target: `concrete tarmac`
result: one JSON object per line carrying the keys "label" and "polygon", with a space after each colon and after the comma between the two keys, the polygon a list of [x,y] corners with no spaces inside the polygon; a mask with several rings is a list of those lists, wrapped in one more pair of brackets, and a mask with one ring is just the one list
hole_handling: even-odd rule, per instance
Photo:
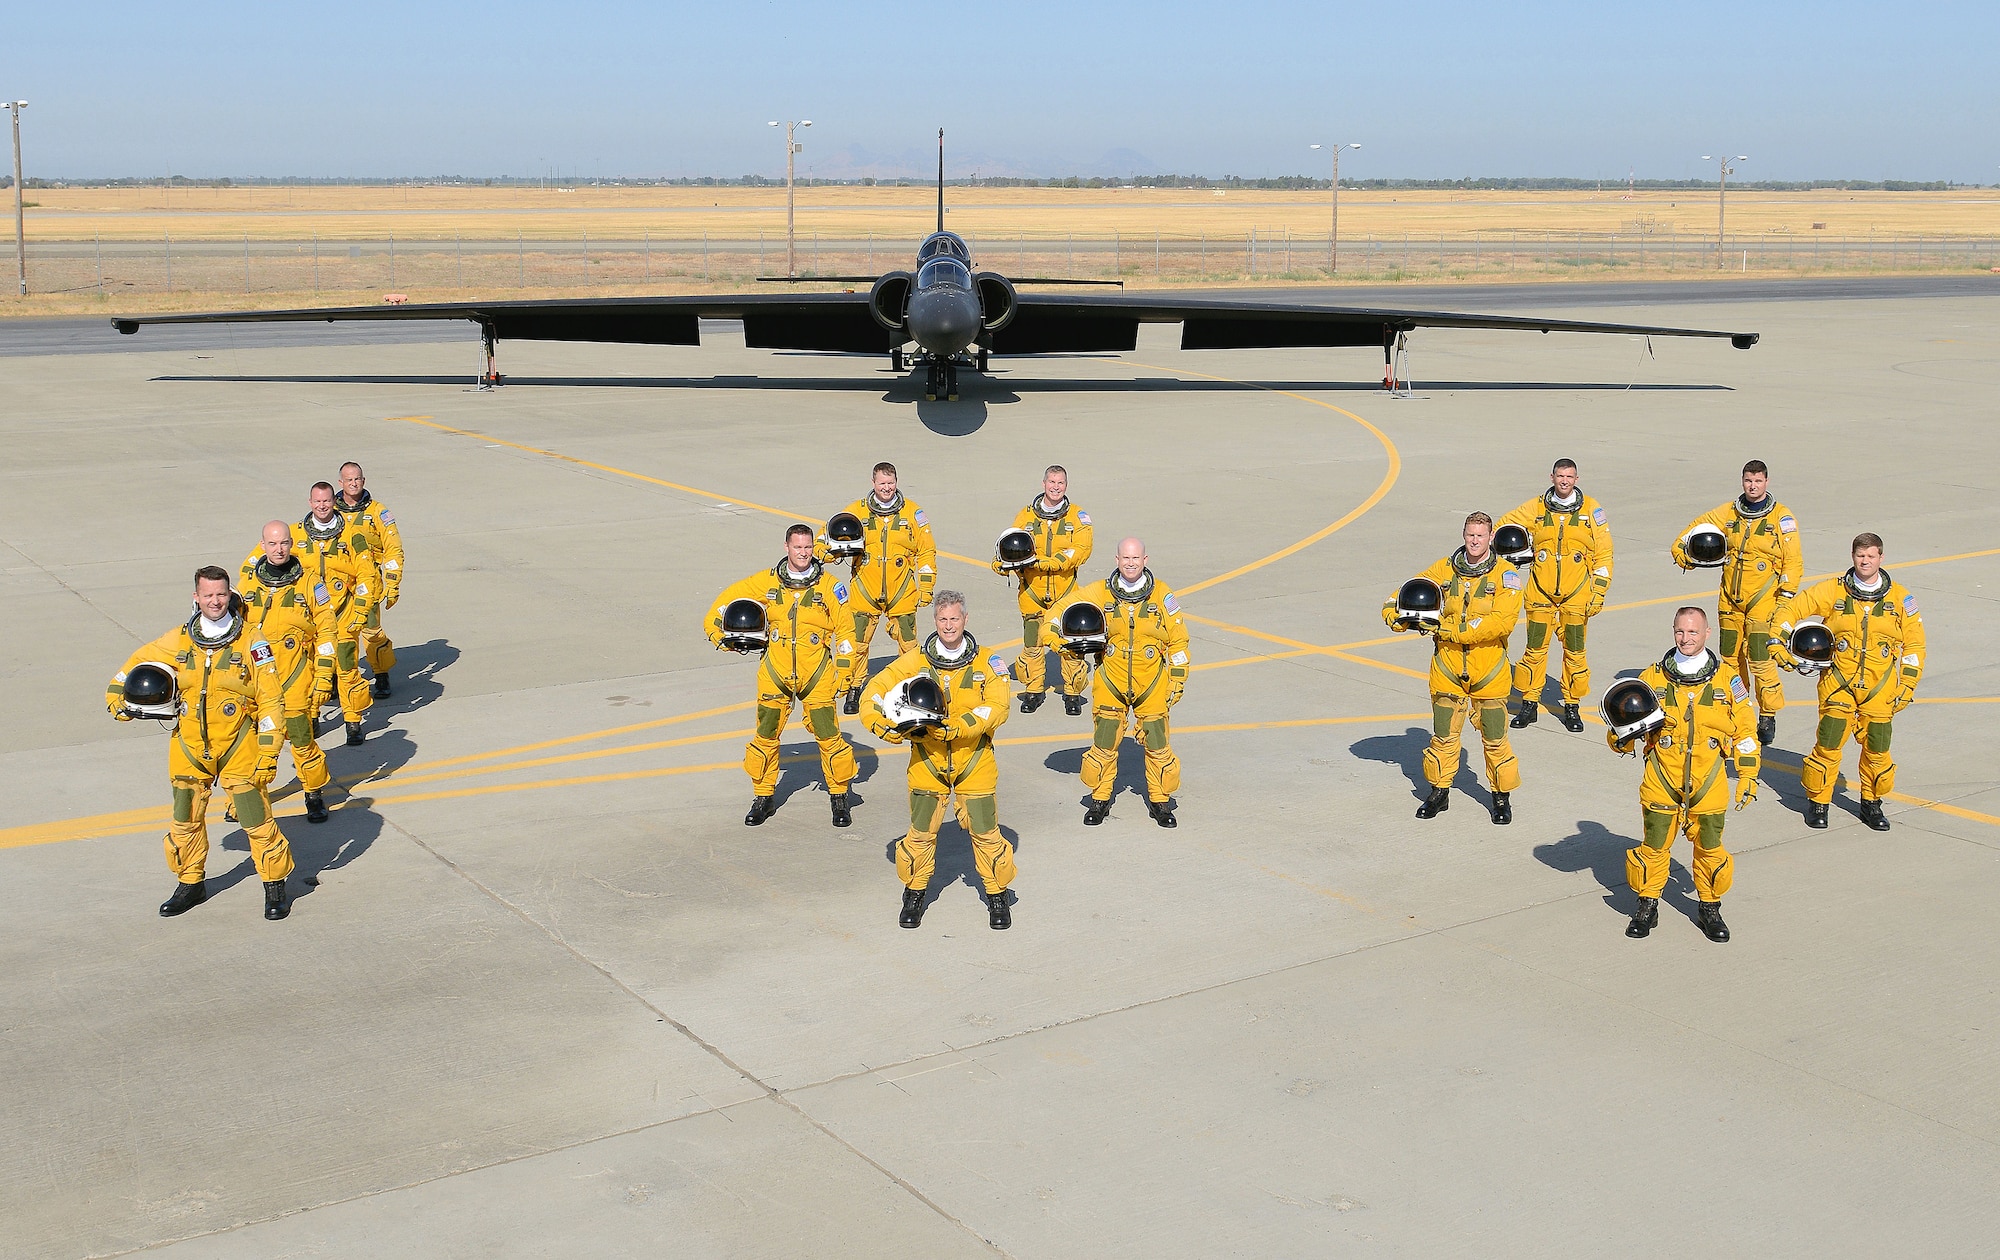
{"label": "concrete tarmac", "polygon": [[[1761,331],[1761,346],[1474,332],[1417,335],[1410,396],[1385,396],[1370,351],[1187,352],[1154,327],[1134,354],[1003,361],[946,404],[876,360],[751,352],[721,332],[702,349],[506,344],[501,391],[472,390],[476,344],[397,339],[164,342],[151,329],[102,354],[47,343],[1,360],[8,715],[0,731],[1,1256],[583,1255],[1139,1257],[1687,1252],[1781,1256],[1985,1256],[2000,1225],[1999,773],[2000,539],[2000,301],[1954,292],[1677,302],[1676,322]],[[1660,658],[1674,605],[1715,595],[1665,555],[1689,519],[1734,495],[1742,461],[1761,457],[1802,525],[1808,574],[1839,572],[1854,532],[1879,532],[1931,635],[1921,701],[1896,720],[1892,832],[1861,827],[1844,783],[1827,832],[1804,828],[1797,767],[1814,729],[1811,685],[1793,677],[1759,802],[1729,817],[1731,943],[1698,932],[1683,843],[1653,937],[1627,940],[1624,852],[1638,836],[1637,765],[1547,719],[1512,737],[1524,771],[1511,828],[1489,823],[1475,747],[1445,816],[1415,820],[1429,717],[1423,642],[1385,634],[1380,601],[1455,543],[1466,511],[1505,512],[1541,490],[1556,456],[1576,459],[1619,544],[1612,604],[1590,629],[1593,691]],[[1110,821],[1084,829],[1077,771],[1090,726],[1053,703],[1000,727],[1001,820],[1020,862],[1013,930],[989,931],[962,833],[947,824],[924,926],[901,931],[891,848],[907,823],[903,752],[844,722],[862,757],[854,827],[832,829],[811,738],[793,715],[777,816],[743,828],[753,662],[709,648],[699,624],[716,590],[777,560],[788,521],[819,522],[864,492],[875,460],[892,459],[931,520],[980,642],[1012,658],[1021,629],[1011,590],[983,561],[1053,461],[1096,522],[1099,576],[1120,537],[1137,533],[1190,615],[1196,671],[1173,719],[1185,776],[1176,831],[1146,819],[1140,759],[1128,743]],[[288,758],[277,807],[299,863],[291,918],[268,924],[240,829],[212,816],[209,903],[164,921],[165,736],[103,715],[100,689],[132,649],[183,619],[194,567],[239,562],[268,518],[302,515],[308,485],[352,457],[402,524],[410,577],[388,624],[402,657],[357,749],[328,734],[333,819],[306,825]]]}

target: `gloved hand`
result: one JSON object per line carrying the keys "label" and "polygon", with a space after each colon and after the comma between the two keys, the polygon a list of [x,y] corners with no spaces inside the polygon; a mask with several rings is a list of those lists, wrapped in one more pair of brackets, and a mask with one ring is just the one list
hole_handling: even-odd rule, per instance
{"label": "gloved hand", "polygon": [[1673,562],[1684,571],[1690,571],[1695,567],[1689,559],[1685,551],[1683,542],[1678,541],[1671,547],[1670,554]]}
{"label": "gloved hand", "polygon": [[1893,712],[1899,712],[1914,702],[1915,695],[1914,688],[1905,688],[1898,693],[1893,702]]}
{"label": "gloved hand", "polygon": [[1782,640],[1774,635],[1768,643],[1769,659],[1780,669],[1804,672],[1799,670],[1799,663]]}
{"label": "gloved hand", "polygon": [[251,777],[254,784],[261,789],[268,789],[275,779],[277,772],[277,759],[274,757],[267,760],[260,757]]}
{"label": "gloved hand", "polygon": [[1185,681],[1176,680],[1170,686],[1167,701],[1170,707],[1177,705],[1184,693]]}
{"label": "gloved hand", "polygon": [[1759,785],[1757,780],[1752,777],[1746,777],[1739,780],[1735,804],[1735,809],[1739,811],[1756,799]]}
{"label": "gloved hand", "polygon": [[114,707],[110,709],[111,714],[117,721],[126,722],[132,720],[134,715],[127,711],[121,707]]}
{"label": "gloved hand", "polygon": [[880,738],[889,743],[898,744],[905,742],[905,736],[897,730],[891,728],[878,733]]}
{"label": "gloved hand", "polygon": [[1637,756],[1637,749],[1636,742],[1629,737],[1622,739],[1607,731],[1607,745],[1615,752],[1622,756]]}
{"label": "gloved hand", "polygon": [[1398,633],[1406,632],[1410,627],[1400,622],[1398,618],[1394,602],[1385,605],[1382,611],[1382,616],[1385,626]]}
{"label": "gloved hand", "polygon": [[400,589],[399,584],[393,584],[388,587],[382,606],[385,611],[394,608],[399,598]]}

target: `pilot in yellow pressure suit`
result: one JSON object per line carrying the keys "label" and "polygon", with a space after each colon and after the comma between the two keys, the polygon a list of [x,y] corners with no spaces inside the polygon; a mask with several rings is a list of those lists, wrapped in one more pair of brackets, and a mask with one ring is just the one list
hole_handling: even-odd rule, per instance
{"label": "pilot in yellow pressure suit", "polygon": [[1808,796],[1807,825],[1824,829],[1845,743],[1850,734],[1861,747],[1859,766],[1860,818],[1875,831],[1889,828],[1881,802],[1893,789],[1896,766],[1890,754],[1892,718],[1913,701],[1925,667],[1926,634],[1915,596],[1881,569],[1882,541],[1876,534],[1864,533],[1854,539],[1851,551],[1853,566],[1844,576],[1818,583],[1779,610],[1772,655],[1782,664],[1797,665],[1784,645],[1800,622],[1820,618],[1833,638],[1834,659],[1819,675],[1819,721],[1815,746],[1805,761],[1801,777]]}
{"label": "pilot in yellow pressure suit", "polygon": [[227,571],[211,564],[195,571],[195,611],[187,622],[132,653],[107,689],[107,708],[122,721],[136,716],[125,707],[127,677],[144,665],[155,665],[173,676],[181,705],[168,754],[174,810],[164,842],[166,859],[179,884],[159,912],[164,918],[181,914],[206,900],[207,810],[212,786],[219,785],[230,797],[247,834],[252,859],[266,890],[265,918],[282,920],[290,911],[285,881],[295,867],[288,844],[272,817],[267,790],[276,774],[284,715],[284,695],[271,646],[246,626],[240,600],[231,590]]}
{"label": "pilot in yellow pressure suit", "polygon": [[1573,733],[1585,729],[1578,707],[1588,693],[1590,676],[1585,647],[1588,620],[1602,609],[1613,576],[1613,541],[1602,505],[1577,487],[1577,468],[1573,460],[1559,459],[1552,468],[1550,490],[1502,517],[1495,527],[1516,524],[1528,529],[1533,552],[1524,599],[1526,647],[1513,667],[1513,686],[1522,699],[1511,726],[1517,730],[1533,723],[1537,717],[1552,634],[1559,626],[1562,644],[1561,717],[1562,724]]}
{"label": "pilot in yellow pressure suit", "polygon": [[[1506,702],[1511,686],[1506,643],[1523,607],[1523,574],[1491,551],[1492,523],[1489,515],[1477,511],[1466,518],[1462,533],[1464,546],[1417,575],[1441,588],[1442,602],[1436,627],[1423,630],[1435,638],[1429,681],[1433,713],[1433,736],[1424,758],[1424,773],[1432,789],[1415,816],[1428,820],[1449,807],[1449,787],[1459,766],[1461,733],[1468,715],[1475,718],[1483,744],[1493,823],[1504,825],[1512,822],[1510,793],[1519,786],[1518,765],[1508,740]],[[1383,607],[1384,622],[1399,632],[1415,628],[1400,621],[1394,596]]]}
{"label": "pilot in yellow pressure suit", "polygon": [[[905,654],[878,674],[868,686],[864,720],[873,734],[892,743],[909,739],[910,828],[896,848],[897,873],[905,887],[899,924],[910,929],[921,924],[945,802],[952,797],[956,820],[969,836],[992,928],[1001,931],[1012,925],[1007,890],[1017,873],[1012,848],[1001,834],[997,817],[997,764],[993,747],[994,732],[1008,717],[1010,693],[1007,664],[998,654],[983,654],[973,636],[966,632],[964,597],[956,591],[939,591],[933,611],[937,631],[917,650]],[[941,725],[923,726],[907,736],[899,730],[891,699],[899,685],[922,674],[928,676],[942,693]]]}
{"label": "pilot in yellow pressure suit", "polygon": [[[346,725],[346,744],[359,746],[364,740],[362,720],[372,701],[369,683],[360,671],[360,637],[383,589],[366,530],[350,526],[336,508],[332,485],[322,481],[311,488],[309,514],[291,526],[293,549],[315,587],[314,598],[330,598],[335,611],[335,667],[337,696]],[[314,708],[314,717],[328,697],[318,694]]]}
{"label": "pilot in yellow pressure suit", "polygon": [[850,667],[848,588],[813,557],[814,537],[811,527],[797,523],[786,530],[786,557],[771,569],[757,572],[724,590],[712,605],[705,625],[710,642],[725,647],[724,611],[736,600],[750,600],[763,605],[768,639],[760,659],[755,731],[745,750],[744,767],[753,784],[753,800],[744,824],[757,827],[775,812],[775,792],[780,773],[780,737],[795,701],[803,707],[805,723],[817,741],[834,827],[847,827],[852,820],[847,790],[857,770],[853,749],[840,732],[835,702],[835,680]]}
{"label": "pilot in yellow pressure suit", "polygon": [[[1739,810],[1756,798],[1760,765],[1759,746],[1755,738],[1755,710],[1742,679],[1733,672],[1718,678],[1722,660],[1706,647],[1709,629],[1706,611],[1691,606],[1678,609],[1674,621],[1675,648],[1638,677],[1657,697],[1664,722],[1644,737],[1644,775],[1640,786],[1643,843],[1627,852],[1627,881],[1639,899],[1625,934],[1642,939],[1658,922],[1658,902],[1669,876],[1671,846],[1678,831],[1694,845],[1691,866],[1698,902],[1698,924],[1710,941],[1727,942],[1731,935],[1720,914],[1720,902],[1733,883],[1733,861],[1721,841],[1732,792],[1725,772],[1733,760],[1737,777],[1735,805]],[[1611,748],[1620,752],[1638,751],[1613,734],[1606,735]]]}
{"label": "pilot in yellow pressure suit", "polygon": [[[852,663],[835,682],[836,689],[847,691],[844,713],[857,713],[861,688],[867,677],[870,645],[878,620],[886,618],[900,655],[916,647],[915,611],[931,603],[935,581],[936,549],[924,510],[900,494],[894,465],[884,462],[874,466],[872,492],[846,509],[861,520],[865,551],[853,560],[850,598]],[[830,556],[823,548],[818,554],[823,561]]]}
{"label": "pilot in yellow pressure suit", "polygon": [[[1017,660],[1022,690],[1020,704],[1022,713],[1034,713],[1046,698],[1044,657],[1053,640],[1044,643],[1043,634],[1051,609],[1064,601],[1077,586],[1077,572],[1092,554],[1094,532],[1090,516],[1067,499],[1067,473],[1060,465],[1046,469],[1042,494],[1016,514],[1012,528],[1028,532],[1035,543],[1035,559],[1027,567],[1013,570],[1019,581],[1019,604],[1023,619],[1023,648]],[[1073,716],[1082,713],[1090,666],[1081,654],[1059,652],[1065,712]]]}
{"label": "pilot in yellow pressure suit", "polygon": [[373,675],[373,695],[387,698],[392,693],[389,671],[395,663],[394,646],[382,628],[382,615],[397,604],[403,572],[404,552],[395,515],[366,489],[365,477],[360,465],[351,461],[340,466],[341,491],[336,497],[336,507],[351,526],[365,530],[382,579],[381,598],[371,609],[358,637],[358,646]]}
{"label": "pilot in yellow pressure suit", "polygon": [[285,729],[303,790],[307,821],[320,824],[329,817],[322,793],[331,776],[316,737],[316,696],[330,695],[334,687],[336,619],[330,591],[311,580],[292,550],[292,535],[285,521],[271,521],[263,529],[262,549],[241,565],[238,587],[249,626],[271,646],[284,695]]}
{"label": "pilot in yellow pressure suit", "polygon": [[1182,696],[1190,666],[1187,631],[1175,594],[1151,575],[1144,546],[1138,538],[1126,538],[1117,545],[1117,567],[1110,577],[1082,587],[1051,614],[1054,625],[1061,627],[1063,610],[1077,603],[1093,604],[1102,611],[1106,643],[1093,686],[1094,738],[1082,761],[1081,779],[1091,795],[1083,821],[1087,825],[1100,825],[1108,813],[1116,785],[1118,753],[1129,716],[1142,743],[1149,815],[1161,828],[1177,827],[1172,798],[1180,786],[1181,766],[1169,743],[1169,710]]}
{"label": "pilot in yellow pressure suit", "polygon": [[1797,517],[1769,493],[1768,467],[1760,460],[1751,460],[1743,467],[1743,495],[1692,521],[1671,549],[1673,558],[1684,569],[1693,567],[1686,549],[1687,536],[1702,525],[1711,525],[1724,532],[1727,550],[1721,576],[1719,607],[1719,648],[1721,657],[1734,665],[1748,688],[1754,688],[1759,715],[1756,737],[1766,746],[1775,738],[1776,716],[1785,706],[1783,688],[1769,649],[1777,609],[1797,593],[1804,574]]}

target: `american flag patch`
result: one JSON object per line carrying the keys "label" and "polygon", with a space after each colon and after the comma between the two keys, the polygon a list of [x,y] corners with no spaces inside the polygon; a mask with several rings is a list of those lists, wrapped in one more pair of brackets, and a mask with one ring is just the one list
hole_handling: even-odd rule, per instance
{"label": "american flag patch", "polygon": [[1795,532],[1797,527],[1795,518],[1789,515],[1785,515],[1780,517],[1778,524],[1781,532]]}
{"label": "american flag patch", "polygon": [[922,526],[927,524],[925,512],[921,509],[917,509],[914,514],[914,520],[917,525]]}
{"label": "american flag patch", "polygon": [[1092,524],[1088,513],[1079,509],[1077,515],[1080,523],[1086,525]]}
{"label": "american flag patch", "polygon": [[1917,603],[1913,595],[1907,595],[1903,602],[1903,609],[1906,614],[1915,614],[1917,611]]}
{"label": "american flag patch", "polygon": [[996,674],[1007,674],[1007,668],[1001,657],[996,653],[989,656],[989,663]]}
{"label": "american flag patch", "polygon": [[1520,590],[1523,584],[1519,572],[1510,570],[1503,575],[1502,583],[1505,588],[1512,590]]}
{"label": "american flag patch", "polygon": [[1747,691],[1740,677],[1733,677],[1730,682],[1730,696],[1736,701],[1741,702],[1747,698]]}
{"label": "american flag patch", "polygon": [[1597,525],[1605,525],[1607,517],[1604,511],[1601,507],[1594,510],[1593,515],[1593,519]]}
{"label": "american flag patch", "polygon": [[1170,614],[1177,614],[1179,611],[1179,606],[1175,597],[1170,592],[1165,598],[1163,602],[1163,606],[1166,612]]}

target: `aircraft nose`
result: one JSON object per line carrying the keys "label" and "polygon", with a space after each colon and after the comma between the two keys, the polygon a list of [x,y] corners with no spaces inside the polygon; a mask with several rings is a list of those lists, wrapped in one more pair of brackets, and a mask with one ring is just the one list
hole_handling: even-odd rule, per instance
{"label": "aircraft nose", "polygon": [[909,317],[911,337],[927,351],[936,354],[955,354],[967,349],[978,332],[978,315],[972,295],[949,291],[918,294],[912,301]]}

